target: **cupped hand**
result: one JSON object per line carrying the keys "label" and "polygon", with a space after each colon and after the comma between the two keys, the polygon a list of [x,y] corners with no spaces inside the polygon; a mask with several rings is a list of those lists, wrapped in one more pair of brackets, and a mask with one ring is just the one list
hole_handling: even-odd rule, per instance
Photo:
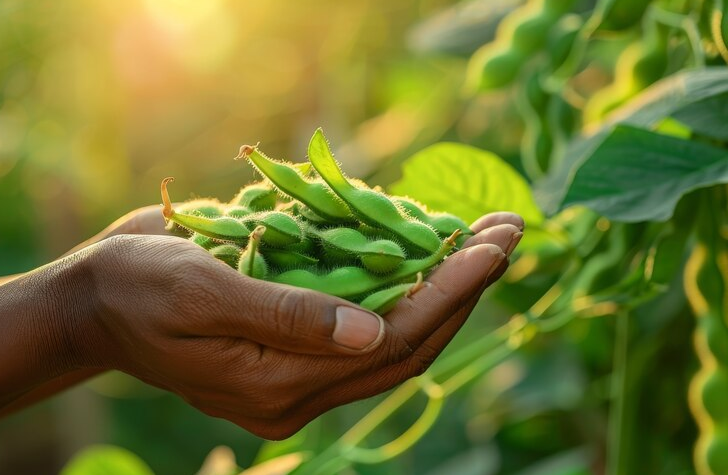
{"label": "cupped hand", "polygon": [[94,309],[83,324],[83,331],[74,332],[78,366],[121,370],[149,383],[174,392],[205,413],[230,420],[257,435],[272,439],[286,438],[321,413],[339,405],[380,393],[411,377],[421,374],[442,350],[465,321],[484,289],[506,271],[508,256],[522,236],[523,220],[511,213],[494,213],[477,220],[472,227],[476,234],[467,241],[463,249],[448,257],[428,278],[426,286],[412,296],[403,299],[384,319],[345,300],[317,292],[244,277],[188,241],[172,236],[118,235],[86,249],[91,264],[94,286]]}

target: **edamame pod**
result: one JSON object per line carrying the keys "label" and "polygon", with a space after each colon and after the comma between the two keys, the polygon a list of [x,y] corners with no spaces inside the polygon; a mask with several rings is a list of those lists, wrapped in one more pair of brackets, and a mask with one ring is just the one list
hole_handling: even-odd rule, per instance
{"label": "edamame pod", "polygon": [[322,231],[314,231],[315,236],[319,239],[326,251],[332,251],[336,254],[344,254],[358,258],[364,267],[368,270],[375,273],[386,273],[394,271],[405,259],[405,254],[401,247],[395,242],[383,239],[372,241],[356,230],[349,228],[335,228]]}
{"label": "edamame pod", "polygon": [[418,272],[416,283],[408,283],[400,284],[381,290],[374,292],[361,301],[359,305],[362,307],[377,313],[383,315],[393,309],[402,297],[409,297],[423,287],[423,277],[421,272]]}
{"label": "edamame pod", "polygon": [[724,185],[702,192],[703,203],[698,208],[697,241],[685,267],[684,280],[685,294],[697,321],[694,337],[695,348],[701,365],[700,369],[691,382],[689,393],[689,403],[699,429],[699,435],[694,454],[696,472],[700,475],[722,475],[728,473],[728,378],[728,241],[720,234],[728,225],[727,199]]}
{"label": "edamame pod", "polygon": [[355,215],[362,221],[373,226],[383,228],[391,232],[414,249],[430,253],[436,253],[440,245],[440,239],[435,231],[427,225],[402,214],[394,203],[383,194],[370,189],[357,188],[348,181],[339,167],[332,154],[323,133],[319,127],[314,134],[309,144],[309,159],[316,170],[331,188],[348,206]]}
{"label": "edamame pod", "polygon": [[231,217],[239,219],[247,217],[249,215],[254,213],[254,211],[246,207],[238,205],[228,206],[225,211],[225,215]]}
{"label": "edamame pod", "polygon": [[271,281],[279,283],[301,287],[323,292],[336,296],[349,299],[355,298],[377,290],[384,286],[399,282],[405,279],[411,278],[419,272],[426,272],[436,265],[449,254],[455,245],[455,241],[460,233],[456,232],[442,242],[438,250],[434,253],[424,258],[404,261],[401,266],[392,273],[384,275],[377,275],[359,267],[342,267],[324,275],[309,271],[300,269],[288,271],[273,277]]}
{"label": "edamame pod", "polygon": [[161,192],[164,205],[163,212],[164,217],[168,222],[171,221],[193,232],[221,241],[241,242],[246,240],[250,233],[249,229],[241,222],[236,219],[228,217],[210,218],[199,215],[189,215],[175,212],[171,203],[167,188],[167,184],[175,180],[169,176],[163,180],[161,184]]}
{"label": "edamame pod", "polygon": [[409,198],[403,197],[393,197],[392,202],[394,203],[414,218],[434,228],[437,233],[442,238],[449,236],[457,229],[461,230],[462,236],[466,238],[474,234],[464,221],[455,215],[448,213],[433,213],[428,211],[425,205]]}
{"label": "edamame pod", "polygon": [[244,207],[254,211],[262,211],[273,210],[276,204],[277,196],[276,190],[263,183],[253,183],[242,188],[235,197],[231,200],[230,204]]}
{"label": "edamame pod", "polygon": [[273,160],[266,156],[255,147],[244,144],[240,149],[238,158],[246,157],[257,170],[268,178],[279,190],[306,205],[318,215],[330,221],[339,222],[351,221],[353,217],[347,206],[333,193],[325,183],[318,181],[312,181],[305,178],[294,164]]}
{"label": "edamame pod", "polygon": [[224,205],[217,200],[207,199],[198,199],[185,202],[181,204],[177,207],[176,212],[183,214],[198,215],[213,218],[223,216],[224,212]]}
{"label": "edamame pod", "polygon": [[303,238],[303,232],[297,221],[291,216],[279,211],[269,211],[251,214],[242,219],[243,223],[247,224],[262,225],[267,228],[266,232],[262,236],[263,243],[275,247],[283,247],[295,244],[301,242]]}
{"label": "edamame pod", "polygon": [[220,244],[213,239],[195,232],[190,236],[189,240],[194,243],[207,250],[208,250]]}
{"label": "edamame pod", "polygon": [[255,228],[251,234],[248,244],[242,253],[238,265],[238,270],[241,274],[260,279],[265,279],[268,274],[268,266],[265,260],[258,250],[259,245],[261,238],[266,232],[266,226],[259,225]]}
{"label": "edamame pod", "polygon": [[214,257],[224,262],[234,269],[238,267],[241,254],[243,249],[233,244],[223,244],[214,247],[209,250],[210,254]]}
{"label": "edamame pod", "polygon": [[281,269],[286,269],[310,267],[316,266],[319,262],[319,259],[297,251],[288,249],[282,249],[268,248],[262,253],[267,262],[271,265]]}

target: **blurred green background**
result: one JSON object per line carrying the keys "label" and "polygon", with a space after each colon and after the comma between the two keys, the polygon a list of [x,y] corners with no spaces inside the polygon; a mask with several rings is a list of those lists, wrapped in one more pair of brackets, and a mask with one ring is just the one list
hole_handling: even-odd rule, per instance
{"label": "blurred green background", "polygon": [[[322,125],[348,172],[357,177],[381,173],[372,183],[385,185],[398,176],[397,167],[386,166],[445,136],[473,142],[500,111],[462,117],[463,107],[484,109],[480,103],[465,105],[458,95],[466,58],[413,56],[407,47],[407,32],[413,24],[452,2],[445,0],[368,0],[334,1],[132,0],[123,2],[3,0],[0,4],[0,236],[0,275],[26,271],[52,260],[134,208],[159,202],[158,183],[167,174],[177,177],[177,198],[208,196],[230,197],[253,177],[250,167],[232,160],[241,144],[258,142],[272,156],[302,161],[310,133]],[[243,467],[251,462],[261,442],[229,423],[204,416],[174,396],[141,385],[122,375],[112,375],[0,421],[0,474],[54,473],[80,448],[100,441],[128,447],[149,463],[159,475],[193,473],[213,446],[224,443],[233,447]]]}
{"label": "blurred green background", "polygon": [[[559,13],[546,22],[527,22],[543,2],[516,0],[356,0],[338,1],[130,0],[123,2],[1,0],[0,13],[0,275],[24,272],[54,259],[134,208],[160,202],[159,181],[175,175],[174,199],[211,196],[226,200],[255,178],[249,166],[232,160],[241,144],[258,142],[270,156],[302,161],[311,131],[322,126],[346,172],[386,188],[405,176],[392,190],[452,210],[446,199],[437,203],[428,187],[453,200],[467,193],[469,218],[479,215],[478,205],[523,204],[534,216],[508,273],[477,307],[467,324],[437,362],[459,360],[451,370],[473,371],[464,388],[447,398],[439,418],[411,449],[381,464],[348,463],[345,474],[508,475],[693,474],[693,448],[698,431],[688,406],[688,386],[699,365],[690,338],[696,326],[683,286],[683,266],[694,245],[696,196],[686,195],[673,216],[672,205],[692,189],[714,184],[724,194],[727,177],[714,173],[702,182],[700,157],[720,166],[728,161],[728,48],[712,24],[726,0],[547,0]],[[299,473],[311,473],[333,443],[381,401],[392,403],[383,396],[334,409],[285,443],[267,444],[228,422],[204,416],[178,398],[115,372],[0,421],[0,475],[57,473],[79,449],[101,443],[121,446],[140,456],[158,475],[194,474],[215,445],[231,446],[240,468],[301,449],[319,456]],[[513,11],[534,41],[507,83],[493,86],[504,47],[516,37],[504,16]],[[383,422],[364,445],[375,446],[396,438],[421,414],[426,399],[420,393]],[[434,142],[465,143],[497,154],[445,144],[441,150],[464,150],[469,164],[425,150],[417,163],[406,159]],[[479,351],[479,344],[493,334],[498,345]],[[557,44],[566,37],[566,54],[556,62]],[[499,192],[518,186],[529,193]],[[581,202],[593,210],[570,207]]]}

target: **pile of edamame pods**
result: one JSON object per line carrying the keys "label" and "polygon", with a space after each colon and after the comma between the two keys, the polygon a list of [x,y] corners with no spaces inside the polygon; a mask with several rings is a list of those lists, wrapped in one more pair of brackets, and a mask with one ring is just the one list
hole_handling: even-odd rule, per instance
{"label": "pile of edamame pods", "polygon": [[300,164],[274,160],[265,155],[255,146],[243,145],[237,158],[245,158],[264,176],[264,180],[244,187],[230,202],[224,203],[213,200],[195,200],[173,207],[167,189],[173,178],[163,179],[161,189],[164,206],[163,214],[170,226],[177,226],[188,231],[193,242],[208,250],[210,254],[247,276],[315,290],[344,298],[381,314],[393,308],[401,297],[412,294],[421,287],[423,276],[473,233],[461,219],[451,214],[430,212],[424,205],[405,197],[389,196],[355,179],[347,178],[334,158],[322,130],[317,129],[308,146],[309,162]]}

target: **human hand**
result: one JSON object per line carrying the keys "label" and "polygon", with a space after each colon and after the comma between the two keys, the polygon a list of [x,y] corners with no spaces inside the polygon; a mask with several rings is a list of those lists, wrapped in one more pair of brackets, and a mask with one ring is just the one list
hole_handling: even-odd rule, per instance
{"label": "human hand", "polygon": [[149,205],[132,211],[119,218],[96,235],[79,244],[63,255],[69,255],[104,239],[114,236],[123,234],[146,235],[172,235],[166,228],[166,223],[161,213],[161,207],[158,205]]}
{"label": "human hand", "polygon": [[204,250],[182,239],[160,236],[122,236],[108,240],[94,251],[97,305],[78,346],[83,349],[80,364],[122,370],[156,386],[171,390],[205,413],[230,420],[260,436],[276,439],[292,434],[314,417],[336,406],[383,391],[425,370],[464,322],[483,290],[506,269],[506,257],[521,237],[522,220],[510,213],[487,215],[473,225],[477,234],[468,240],[464,249],[452,255],[430,276],[428,285],[411,297],[403,300],[383,319],[347,301],[321,293],[251,279],[210,258]]}
{"label": "human hand", "polygon": [[[292,434],[316,416],[336,406],[379,393],[424,370],[449,341],[470,312],[484,288],[506,270],[506,256],[518,242],[522,221],[515,215],[500,213],[484,217],[472,226],[478,233],[465,244],[468,249],[453,254],[430,276],[428,285],[411,297],[402,300],[385,321],[347,301],[321,293],[248,278],[210,257],[207,252],[187,241],[171,236],[120,236],[107,239],[59,262],[69,269],[63,272],[65,304],[45,339],[52,342],[53,368],[43,368],[46,378],[87,370],[119,369],[153,385],[173,391],[203,412],[230,420],[260,436],[276,439]],[[16,372],[17,377],[29,381],[27,372]],[[43,272],[26,277],[42,281]]]}

